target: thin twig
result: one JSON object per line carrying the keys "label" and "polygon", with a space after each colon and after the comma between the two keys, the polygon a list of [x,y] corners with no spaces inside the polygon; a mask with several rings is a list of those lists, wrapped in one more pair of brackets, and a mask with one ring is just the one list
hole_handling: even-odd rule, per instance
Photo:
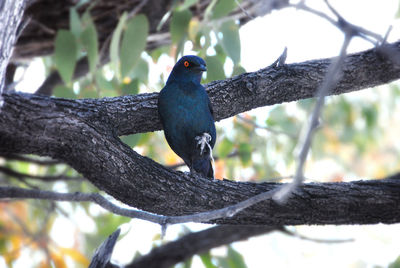
{"label": "thin twig", "polygon": [[53,165],[62,163],[61,161],[52,159],[39,159],[26,156],[17,154],[0,154],[0,157],[3,157],[7,159],[8,160],[14,160],[32,163],[39,165]]}
{"label": "thin twig", "polygon": [[255,17],[253,16],[244,9],[241,5],[238,0],[235,0],[235,1],[237,5],[246,16],[251,19],[255,19]]}
{"label": "thin twig", "polygon": [[282,231],[281,232],[294,237],[298,238],[302,240],[305,240],[317,243],[331,244],[342,243],[347,243],[356,241],[352,238],[346,239],[324,239],[312,238],[302,235],[295,231],[292,231],[287,228],[284,227],[278,231]]}
{"label": "thin twig", "polygon": [[339,75],[346,56],[346,50],[353,36],[354,35],[346,34],[344,42],[343,42],[339,56],[333,60],[329,67],[324,80],[321,86],[317,91],[318,99],[313,111],[310,122],[306,127],[306,131],[303,131],[298,145],[300,149],[300,152],[298,156],[298,161],[295,175],[293,182],[281,188],[281,190],[274,196],[274,200],[282,203],[286,201],[294,190],[304,181],[304,167],[311,144],[313,135],[315,130],[319,124],[318,122],[324,103],[325,97],[337,82],[339,79]]}
{"label": "thin twig", "polygon": [[322,12],[311,8],[304,4],[304,2],[302,1],[296,4],[289,4],[288,6],[311,13],[325,19],[335,26],[339,28],[341,31],[346,32],[351,31],[354,33],[351,35],[355,35],[360,37],[375,45],[378,44],[369,38],[370,37],[374,38],[377,42],[383,42],[384,38],[380,35],[353,24],[352,24],[347,21],[331,6],[329,2],[324,0],[328,7],[337,18],[337,20],[334,19]]}
{"label": "thin twig", "polygon": [[219,209],[210,211],[181,216],[164,216],[142,211],[120,207],[114,204],[98,193],[83,193],[79,192],[71,193],[61,193],[50,191],[25,189],[17,187],[6,186],[4,187],[0,187],[0,199],[18,198],[27,199],[38,199],[58,201],[83,202],[92,202],[115,214],[132,218],[136,218],[159,224],[166,227],[167,225],[191,222],[205,222],[219,218],[230,217],[247,208],[259,202],[270,198],[277,192],[278,188],[259,194],[236,204]]}
{"label": "thin twig", "polygon": [[77,180],[83,180],[83,178],[79,176],[75,177],[65,176],[65,175],[45,176],[34,175],[18,172],[6,167],[2,166],[0,166],[0,173],[6,174],[6,175],[14,177],[18,179],[23,179],[27,178],[39,180],[49,182],[64,180],[64,181]]}
{"label": "thin twig", "polygon": [[262,126],[258,124],[252,120],[246,118],[240,115],[238,115],[235,117],[242,121],[251,125],[256,128],[266,130],[272,133],[277,134],[282,134],[290,137],[291,138],[296,138],[298,137],[294,134],[279,130],[271,128],[266,126]]}

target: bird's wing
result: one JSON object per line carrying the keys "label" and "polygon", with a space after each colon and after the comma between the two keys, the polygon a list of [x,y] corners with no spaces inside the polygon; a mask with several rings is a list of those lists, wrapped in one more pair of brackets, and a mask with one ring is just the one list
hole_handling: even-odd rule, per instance
{"label": "bird's wing", "polygon": [[213,118],[216,119],[214,117],[214,113],[212,105],[210,100],[208,96],[207,100],[208,98],[208,106],[210,111]]}

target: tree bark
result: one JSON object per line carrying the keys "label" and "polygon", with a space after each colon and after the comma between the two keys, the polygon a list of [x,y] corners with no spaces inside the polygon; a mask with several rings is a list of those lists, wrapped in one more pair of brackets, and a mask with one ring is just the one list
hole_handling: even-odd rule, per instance
{"label": "tree bark", "polygon": [[[18,27],[24,13],[25,5],[26,0],[2,0],[0,3],[0,95],[3,90],[3,88],[6,84],[5,81],[7,66],[12,53],[14,44],[16,40]],[[1,102],[1,95],[0,97],[0,104]]]}
{"label": "tree bark", "polygon": [[[8,92],[4,94],[5,104],[0,115],[0,154],[15,153],[26,153],[52,157],[66,162],[83,175],[100,189],[125,203],[143,210],[165,215],[183,215],[220,208],[239,202],[259,193],[273,189],[280,184],[262,184],[227,181],[214,181],[181,172],[172,171],[149,159],[138,154],[118,139],[117,135],[153,131],[160,128],[156,110],[157,94],[141,94],[134,96],[98,99],[69,100],[19,93]],[[270,200],[260,203],[232,217],[213,221],[222,224],[256,224],[279,225],[314,224],[369,224],[381,222],[388,223],[400,222],[400,180],[390,179],[382,181],[372,181],[345,183],[307,184],[300,187],[286,205],[280,206]],[[219,120],[256,107],[311,97],[322,80],[330,61],[326,59],[293,64],[278,68],[267,68],[254,73],[248,73],[227,80],[214,82],[208,85],[216,116]],[[400,77],[400,73],[397,67],[377,54],[374,49],[348,56],[344,68],[344,75],[338,85],[330,94],[339,94],[387,83]],[[399,42],[389,46],[398,50]]]}
{"label": "tree bark", "polygon": [[237,241],[246,239],[250,237],[267,233],[281,229],[280,227],[268,226],[227,226],[216,226],[203,231],[188,234],[177,240],[155,248],[149,253],[141,257],[124,267],[127,268],[168,268],[191,257],[196,254],[204,253],[213,248]]}

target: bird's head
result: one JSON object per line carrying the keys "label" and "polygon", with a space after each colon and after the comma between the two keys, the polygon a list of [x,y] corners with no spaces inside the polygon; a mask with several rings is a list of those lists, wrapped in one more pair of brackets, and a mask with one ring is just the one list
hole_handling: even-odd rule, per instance
{"label": "bird's head", "polygon": [[193,81],[200,82],[202,74],[206,69],[206,65],[205,61],[201,58],[193,55],[188,55],[190,56],[185,56],[180,59],[175,65],[168,79],[167,83],[173,80],[186,81]]}

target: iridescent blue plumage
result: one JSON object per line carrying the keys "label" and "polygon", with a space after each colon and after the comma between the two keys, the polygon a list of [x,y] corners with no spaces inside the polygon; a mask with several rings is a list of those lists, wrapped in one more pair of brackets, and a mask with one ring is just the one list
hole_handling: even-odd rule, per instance
{"label": "iridescent blue plumage", "polygon": [[169,77],[165,86],[160,92],[158,102],[158,111],[167,141],[174,152],[184,160],[191,170],[209,177],[213,178],[213,170],[211,162],[212,150],[214,146],[216,138],[216,133],[212,111],[212,107],[205,89],[200,83],[202,72],[206,70],[206,65],[203,59],[196,56],[183,56],[175,65]]}

